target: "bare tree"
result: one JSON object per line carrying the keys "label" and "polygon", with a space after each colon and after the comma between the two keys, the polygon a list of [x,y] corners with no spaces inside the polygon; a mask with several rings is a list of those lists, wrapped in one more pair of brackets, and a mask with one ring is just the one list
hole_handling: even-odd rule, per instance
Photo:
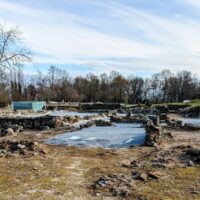
{"label": "bare tree", "polygon": [[29,50],[24,46],[23,47],[23,42],[22,33],[19,28],[20,27],[8,28],[7,28],[6,24],[4,25],[0,24],[0,72],[2,73],[8,71],[17,69],[15,68],[21,66],[26,62],[30,62],[31,60],[31,54]]}
{"label": "bare tree", "polygon": [[129,103],[141,103],[143,99],[142,100],[143,90],[144,82],[143,78],[131,75],[128,80],[128,85],[129,85],[128,89],[128,93]]}

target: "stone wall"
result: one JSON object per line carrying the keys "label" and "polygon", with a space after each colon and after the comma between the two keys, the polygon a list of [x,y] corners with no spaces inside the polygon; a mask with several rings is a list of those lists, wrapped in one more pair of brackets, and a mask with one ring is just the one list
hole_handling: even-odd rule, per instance
{"label": "stone wall", "polygon": [[200,106],[196,106],[192,107],[189,107],[181,109],[179,111],[183,116],[188,117],[200,117]]}
{"label": "stone wall", "polygon": [[55,128],[57,125],[58,117],[51,116],[47,115],[42,115],[44,116],[27,117],[13,116],[1,116],[0,119],[0,127],[3,128],[8,128],[13,125],[19,125],[23,127],[25,129],[39,129],[42,127],[47,126],[50,128]]}
{"label": "stone wall", "polygon": [[159,146],[166,142],[170,142],[173,138],[172,134],[170,133],[172,132],[166,132],[166,129],[164,132],[164,129],[160,126],[158,126],[154,125],[152,121],[150,120],[148,121],[147,122],[147,123],[145,127],[146,132],[145,141],[144,145],[146,146],[155,147]]}
{"label": "stone wall", "polygon": [[121,109],[121,104],[119,103],[83,103],[81,104],[80,105],[80,109],[84,111],[97,110],[95,111],[102,110],[109,110],[107,111],[112,110]]}
{"label": "stone wall", "polygon": [[122,116],[118,116],[112,115],[110,118],[111,122],[122,123],[138,123],[145,124],[147,119],[144,115],[140,115],[130,116],[128,115],[124,117]]}
{"label": "stone wall", "polygon": [[151,122],[153,121],[148,121],[145,128],[146,132],[145,142],[145,146],[157,146],[161,144],[163,139],[163,129],[160,127],[156,126]]}

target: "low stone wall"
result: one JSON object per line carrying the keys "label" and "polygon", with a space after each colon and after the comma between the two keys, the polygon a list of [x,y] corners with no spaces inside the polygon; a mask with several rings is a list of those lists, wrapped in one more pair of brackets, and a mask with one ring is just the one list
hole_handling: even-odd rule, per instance
{"label": "low stone wall", "polygon": [[166,113],[168,113],[169,109],[168,106],[162,105],[155,105],[155,107],[154,107],[157,111],[159,114]]}
{"label": "low stone wall", "polygon": [[121,104],[119,103],[83,103],[81,104],[80,105],[80,109],[84,111],[95,111],[99,110],[98,111],[102,110],[105,111],[114,110],[121,109]]}
{"label": "low stone wall", "polygon": [[196,106],[194,107],[190,107],[184,108],[179,110],[180,114],[181,114],[186,117],[200,117],[200,106]]}
{"label": "low stone wall", "polygon": [[56,105],[52,104],[53,105],[48,104],[46,108],[48,109],[46,110],[60,110],[75,111],[79,111],[79,107],[78,106],[64,105],[60,105],[54,104]]}
{"label": "low stone wall", "polygon": [[0,127],[3,128],[8,128],[13,125],[17,125],[21,126],[25,129],[39,129],[42,127],[47,126],[50,128],[56,128],[58,124],[57,125],[58,119],[58,117],[51,116],[47,115],[42,115],[44,116],[36,116],[28,117],[20,116],[12,116],[8,117],[2,116],[0,118]]}
{"label": "low stone wall", "polygon": [[176,112],[180,109],[184,109],[184,108],[188,107],[188,105],[180,104],[171,104],[167,105],[167,106],[169,110],[169,111],[173,111]]}
{"label": "low stone wall", "polygon": [[130,116],[126,115],[128,116],[124,116],[126,117],[112,115],[110,118],[111,122],[122,123],[140,123],[145,124],[147,120],[145,116],[144,115]]}

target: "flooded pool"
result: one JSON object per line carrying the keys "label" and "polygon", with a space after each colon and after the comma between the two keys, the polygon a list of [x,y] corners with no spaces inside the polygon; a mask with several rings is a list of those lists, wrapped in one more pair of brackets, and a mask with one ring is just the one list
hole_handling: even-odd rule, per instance
{"label": "flooded pool", "polygon": [[108,127],[97,127],[95,126],[77,131],[69,133],[62,134],[48,140],[47,142],[48,144],[61,145],[73,146],[84,147],[94,147],[115,148],[126,148],[135,145],[143,144],[144,142],[145,134],[145,130],[144,128],[140,128],[142,124],[114,124],[114,126]]}

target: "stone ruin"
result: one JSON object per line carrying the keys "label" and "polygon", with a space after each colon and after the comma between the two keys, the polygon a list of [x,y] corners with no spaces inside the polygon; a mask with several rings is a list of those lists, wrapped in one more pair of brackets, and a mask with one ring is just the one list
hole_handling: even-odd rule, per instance
{"label": "stone ruin", "polygon": [[132,116],[130,115],[132,114],[128,113],[127,116],[120,116],[112,115],[110,119],[112,121],[110,122],[123,123],[139,123],[144,124],[146,121],[147,120],[145,116],[141,114],[136,115]]}
{"label": "stone ruin", "polygon": [[173,138],[171,133],[169,132],[165,132],[161,126],[157,126],[150,120],[148,120],[145,127],[146,133],[145,142],[144,146],[156,147],[162,144],[163,142]]}
{"label": "stone ruin", "polygon": [[39,129],[44,126],[47,126],[51,128],[56,128],[57,124],[57,117],[52,116],[48,115],[40,115],[38,116],[1,116],[0,119],[0,124],[1,128],[9,128],[12,126],[16,125],[21,126],[26,129]]}
{"label": "stone ruin", "polygon": [[48,115],[26,115],[15,115],[7,116],[9,115],[5,116],[0,116],[0,136],[2,137],[4,136],[15,135],[16,132],[21,132],[25,129],[40,130],[47,130],[51,128],[58,128],[63,127],[63,120],[59,117],[52,116]]}

